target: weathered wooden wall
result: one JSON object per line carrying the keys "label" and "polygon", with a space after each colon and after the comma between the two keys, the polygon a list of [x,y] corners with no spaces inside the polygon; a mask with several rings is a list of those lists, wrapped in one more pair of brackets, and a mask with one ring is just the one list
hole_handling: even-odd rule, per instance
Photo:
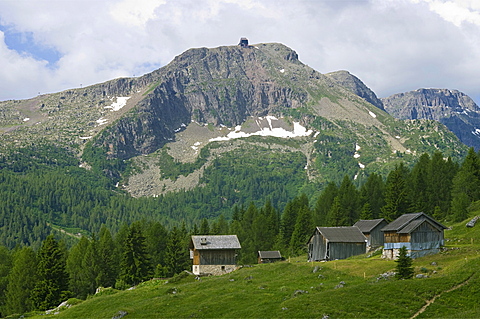
{"label": "weathered wooden wall", "polygon": [[337,242],[329,243],[328,252],[329,250],[329,260],[342,259],[357,255],[366,253],[366,243],[353,243],[349,242],[345,243]]}
{"label": "weathered wooden wall", "polygon": [[234,250],[206,250],[198,251],[197,249],[198,255],[198,260],[196,260],[195,251],[194,254],[194,264],[207,265],[236,265],[236,254]]}

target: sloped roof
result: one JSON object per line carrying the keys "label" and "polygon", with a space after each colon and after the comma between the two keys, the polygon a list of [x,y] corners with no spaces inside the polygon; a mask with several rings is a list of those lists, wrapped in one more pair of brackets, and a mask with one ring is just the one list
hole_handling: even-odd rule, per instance
{"label": "sloped roof", "polygon": [[358,227],[354,226],[348,227],[318,227],[316,228],[323,236],[325,238],[330,242],[346,242],[357,243],[361,242],[363,243],[367,241],[367,238],[363,234]]}
{"label": "sloped roof", "polygon": [[278,251],[258,251],[258,255],[260,258],[271,259],[280,259],[282,258],[280,252]]}
{"label": "sloped roof", "polygon": [[192,236],[191,239],[194,248],[198,250],[215,249],[217,250],[222,249],[238,249],[242,248],[236,235],[199,235],[197,236]]}
{"label": "sloped roof", "polygon": [[[402,215],[392,222],[383,228],[382,227],[382,231],[394,231],[404,233],[413,231],[417,227],[425,220],[429,221],[433,226],[439,229],[446,229],[447,227],[438,222],[429,216],[421,212],[422,213],[416,213],[406,214]],[[411,225],[408,225],[414,221],[417,221]]]}
{"label": "sloped roof", "polygon": [[353,226],[355,226],[359,228],[362,233],[368,233],[370,232],[376,227],[384,221],[386,222],[387,221],[383,218],[379,219],[365,220],[360,220],[356,222]]}

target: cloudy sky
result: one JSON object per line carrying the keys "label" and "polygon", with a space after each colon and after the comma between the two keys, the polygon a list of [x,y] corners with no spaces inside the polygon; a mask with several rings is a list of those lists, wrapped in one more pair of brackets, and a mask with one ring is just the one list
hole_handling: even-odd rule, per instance
{"label": "cloudy sky", "polygon": [[192,47],[212,47],[237,44],[240,37],[248,37],[251,43],[280,42],[296,50],[301,61],[323,73],[339,70],[347,70],[361,79],[380,97],[421,88],[442,88],[457,89],[471,96],[476,102],[480,102],[480,0],[49,0],[0,0],[0,100],[29,98],[41,93],[48,93],[103,82],[117,77],[142,75],[167,64],[177,55]]}

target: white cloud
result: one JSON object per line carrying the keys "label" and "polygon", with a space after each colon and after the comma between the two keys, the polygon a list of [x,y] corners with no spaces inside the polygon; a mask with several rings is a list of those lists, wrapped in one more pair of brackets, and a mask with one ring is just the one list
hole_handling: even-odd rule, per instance
{"label": "white cloud", "polygon": [[124,0],[120,2],[113,5],[110,13],[114,18],[116,20],[126,25],[131,26],[136,26],[138,27],[143,26],[150,20],[156,18],[155,9],[161,5],[166,3],[166,0],[145,0],[141,1],[137,0]]}
{"label": "white cloud", "polygon": [[0,100],[11,98],[26,98],[41,92],[50,92],[97,83],[121,76],[141,75],[170,62],[175,56],[192,47],[212,47],[237,44],[240,37],[247,36],[252,43],[265,42],[281,42],[298,51],[301,61],[323,73],[345,69],[359,77],[381,97],[426,86],[458,89],[480,100],[480,63],[480,0],[377,0],[355,1],[220,0],[77,0],[63,1],[41,0],[17,0],[13,1],[0,1],[0,24],[18,32],[30,32],[35,46],[51,48],[61,56],[54,65],[17,52],[6,46],[4,37],[0,38]]}

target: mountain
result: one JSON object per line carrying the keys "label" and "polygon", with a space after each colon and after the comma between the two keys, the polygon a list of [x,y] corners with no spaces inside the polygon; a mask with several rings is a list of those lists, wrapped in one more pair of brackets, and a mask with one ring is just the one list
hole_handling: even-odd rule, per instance
{"label": "mountain", "polygon": [[[277,42],[244,47],[236,46],[191,49],[174,58],[171,63],[151,73],[135,78],[122,78],[83,88],[72,89],[57,93],[41,95],[28,100],[1,102],[0,135],[3,166],[18,166],[19,151],[28,149],[28,154],[42,152],[41,160],[50,163],[58,162],[58,152],[41,151],[54,146],[79,160],[79,165],[87,169],[97,169],[116,181],[120,182],[119,186],[135,196],[155,196],[173,191],[193,189],[206,184],[205,175],[228,159],[234,160],[254,154],[265,154],[251,159],[258,168],[271,161],[268,154],[299,154],[303,170],[293,170],[301,183],[325,183],[329,181],[340,181],[344,175],[361,178],[371,172],[385,172],[400,160],[412,162],[424,152],[442,151],[445,155],[460,158],[467,149],[442,125],[432,120],[398,121],[383,111],[376,95],[354,76],[344,71],[324,75],[300,62],[295,51]],[[28,157],[39,162],[39,156],[32,155]]]}
{"label": "mountain", "polygon": [[449,128],[462,142],[469,146],[473,147],[478,151],[480,148],[480,109],[470,97],[460,91],[444,89],[420,89],[403,93],[395,94],[386,98],[382,99],[386,111],[395,117],[401,119],[426,119],[439,121]]}
{"label": "mountain", "polygon": [[374,105],[380,109],[384,110],[383,102],[379,99],[373,91],[369,88],[358,78],[347,71],[343,70],[324,74],[340,85],[348,89],[368,102]]}

